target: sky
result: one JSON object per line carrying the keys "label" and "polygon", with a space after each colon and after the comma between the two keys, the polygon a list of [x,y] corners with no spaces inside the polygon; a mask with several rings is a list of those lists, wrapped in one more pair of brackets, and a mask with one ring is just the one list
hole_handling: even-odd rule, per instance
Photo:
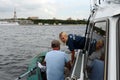
{"label": "sky", "polygon": [[61,19],[65,19],[69,18],[76,19],[84,19],[88,18],[90,11],[90,0],[0,0],[0,19],[3,18],[12,18],[14,13],[14,10],[16,10],[17,18],[25,18],[35,16],[39,17],[39,19],[54,19],[52,18]]}

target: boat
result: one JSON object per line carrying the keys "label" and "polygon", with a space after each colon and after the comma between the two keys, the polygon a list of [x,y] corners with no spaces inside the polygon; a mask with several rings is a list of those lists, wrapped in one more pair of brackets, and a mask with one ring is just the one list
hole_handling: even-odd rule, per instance
{"label": "boat", "polygon": [[[86,28],[85,36],[86,38],[86,43],[84,49],[79,52],[78,52],[74,67],[70,77],[70,79],[79,80],[120,80],[119,76],[120,72],[120,41],[119,43],[120,35],[119,37],[120,33],[120,0],[95,0],[92,2],[94,2],[92,6],[90,16],[89,16]],[[103,40],[104,45],[102,50],[101,51],[101,53],[103,49],[103,56],[102,56],[104,64],[103,68],[103,78],[101,79],[90,79],[91,72],[87,69],[88,67],[88,63],[91,50],[91,44],[93,40],[101,40],[99,39]],[[99,74],[99,73],[100,72],[96,73]]]}
{"label": "boat", "polygon": [[[101,58],[101,61],[102,59],[104,64],[103,69],[104,67],[102,76],[104,77],[100,80],[120,80],[119,76],[120,72],[120,0],[95,0],[91,6],[91,12],[87,22],[85,34],[86,40],[85,46],[83,50],[79,50],[75,53],[77,53],[72,70],[69,72],[71,72],[69,76],[64,79],[67,80],[93,80],[91,79],[90,78],[91,72],[89,71],[88,66],[89,57],[92,53],[91,54],[92,46],[91,44],[94,40],[99,41],[97,40],[102,40],[104,45],[102,47],[101,51],[103,54]],[[30,73],[35,70],[36,71],[32,73],[35,73],[35,75],[33,74],[30,76],[28,76],[27,80],[43,80],[41,74],[43,73],[40,71],[41,70],[37,68],[37,71],[35,67],[35,69],[34,68],[36,64],[38,57],[37,57],[33,59],[29,66],[28,70],[26,74]],[[19,77],[19,78],[23,77],[23,75]],[[41,60],[41,56],[39,59]],[[97,51],[92,51],[95,52]],[[96,80],[95,78],[94,80]],[[45,58],[45,55],[44,56]],[[42,59],[43,61],[43,58]],[[39,75],[41,76],[38,76]],[[41,78],[38,78],[39,77]]]}
{"label": "boat", "polygon": [[4,21],[0,21],[0,25],[19,25],[18,22],[10,22]]}
{"label": "boat", "polygon": [[47,52],[41,52],[41,53],[35,56],[30,62],[28,66],[28,68],[26,72],[21,75],[17,78],[14,80],[19,80],[26,76],[27,74],[27,79],[25,80],[45,80],[46,78],[46,73],[45,72],[41,72],[41,69],[37,66],[37,62],[43,63],[42,62],[44,61],[45,57],[45,56]]}
{"label": "boat", "polygon": [[[39,54],[34,58],[32,60],[29,64],[28,66],[28,70],[29,72],[32,68],[33,70],[34,71],[31,71],[28,75],[27,80],[45,80],[46,76],[45,78],[46,73],[45,72],[41,72],[40,68],[35,66],[37,65],[37,61],[38,62],[42,63],[44,60],[45,56],[47,52],[43,52]],[[34,70],[34,69],[35,69],[36,70]]]}

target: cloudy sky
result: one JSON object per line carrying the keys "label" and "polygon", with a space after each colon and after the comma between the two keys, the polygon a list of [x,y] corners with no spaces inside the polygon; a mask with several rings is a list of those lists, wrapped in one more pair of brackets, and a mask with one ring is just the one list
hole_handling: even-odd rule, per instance
{"label": "cloudy sky", "polygon": [[9,18],[13,17],[13,13],[15,8],[16,10],[18,19],[19,18],[26,18],[30,16],[37,16],[41,19],[49,19],[47,18],[52,19],[54,17],[60,19],[66,19],[70,17],[73,19],[80,19],[87,18],[90,12],[89,10],[90,6],[90,0],[0,0],[0,18]]}

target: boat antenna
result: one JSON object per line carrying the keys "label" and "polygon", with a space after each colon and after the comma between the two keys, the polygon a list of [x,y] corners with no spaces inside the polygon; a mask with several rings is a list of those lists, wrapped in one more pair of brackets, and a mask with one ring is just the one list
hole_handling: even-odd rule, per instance
{"label": "boat antenna", "polygon": [[99,0],[99,4],[101,4],[101,0]]}
{"label": "boat antenna", "polygon": [[[86,25],[85,37],[87,37],[87,34],[88,34],[88,27],[89,27],[90,20],[92,16],[94,15],[95,12],[95,6],[98,6],[96,5],[96,2],[95,2],[96,0],[94,0],[94,4],[93,4],[94,6],[93,6],[93,9],[91,8],[91,14],[89,16],[87,20],[87,24]],[[87,44],[86,43],[84,48],[83,53],[85,53],[85,49]],[[85,40],[86,42],[87,40]],[[90,6],[90,7],[92,7]]]}
{"label": "boat antenna", "polygon": [[[93,15],[91,14],[90,14],[87,20],[86,29],[85,33],[85,37],[86,37],[89,24],[91,16]],[[92,5],[92,1],[90,0],[90,12],[94,13],[93,12]]]}

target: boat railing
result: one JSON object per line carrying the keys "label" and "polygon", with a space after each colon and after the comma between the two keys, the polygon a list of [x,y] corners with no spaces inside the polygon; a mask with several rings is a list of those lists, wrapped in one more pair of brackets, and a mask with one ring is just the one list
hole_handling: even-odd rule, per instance
{"label": "boat railing", "polygon": [[83,75],[85,74],[83,74],[84,60],[84,53],[83,55],[82,50],[78,50],[76,53],[76,57],[75,62],[72,69],[70,77],[68,77],[64,80],[77,80],[78,79],[83,80]]}

